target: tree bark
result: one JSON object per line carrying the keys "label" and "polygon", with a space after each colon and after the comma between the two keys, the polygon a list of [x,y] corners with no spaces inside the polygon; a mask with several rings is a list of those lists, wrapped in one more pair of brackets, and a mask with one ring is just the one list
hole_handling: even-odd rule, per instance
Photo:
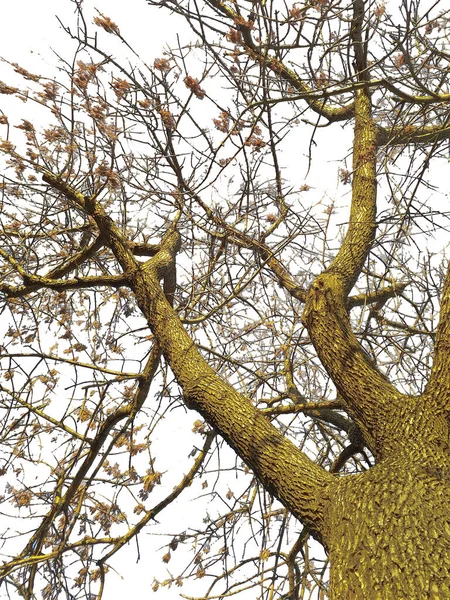
{"label": "tree bark", "polygon": [[421,456],[417,448],[411,446],[402,452],[381,462],[365,474],[340,478],[334,488],[334,500],[326,526],[328,533],[326,537],[331,567],[330,600],[405,600],[442,599],[450,597],[450,567],[449,563],[450,541],[450,462],[447,454],[438,452]]}

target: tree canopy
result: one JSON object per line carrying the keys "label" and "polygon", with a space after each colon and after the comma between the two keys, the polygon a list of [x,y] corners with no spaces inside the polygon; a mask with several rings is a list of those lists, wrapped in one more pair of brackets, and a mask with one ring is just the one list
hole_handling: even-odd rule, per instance
{"label": "tree canopy", "polygon": [[[62,24],[73,46],[58,51],[58,73],[32,73],[22,64],[4,61],[0,95],[0,147],[2,154],[0,256],[1,358],[2,593],[28,599],[103,598],[119,556],[133,548],[155,591],[205,599],[233,597],[270,599],[337,598],[442,598],[450,596],[449,429],[450,277],[447,273],[448,192],[445,186],[449,138],[449,10],[442,1],[403,0],[400,7],[384,1],[314,0],[293,4],[269,0],[147,0],[148,19],[185,19],[191,34],[152,56],[138,54],[115,20],[74,0],[75,22]],[[156,556],[146,550],[148,532],[163,534]],[[184,525],[175,531],[171,522],[182,511]],[[7,81],[14,71],[21,84]]]}

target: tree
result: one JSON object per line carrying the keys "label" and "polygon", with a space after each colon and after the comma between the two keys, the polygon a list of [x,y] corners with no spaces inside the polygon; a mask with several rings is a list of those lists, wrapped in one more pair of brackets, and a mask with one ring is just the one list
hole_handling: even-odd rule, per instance
{"label": "tree", "polygon": [[[95,31],[77,1],[78,27],[65,29],[76,45],[72,61],[61,56],[58,82],[11,64],[25,84],[0,83],[0,93],[20,100],[20,122],[2,112],[4,167],[2,194],[1,293],[5,335],[2,347],[2,453],[5,502],[17,510],[5,520],[6,560],[0,570],[4,587],[25,598],[102,597],[111,558],[194,485],[207,485],[206,470],[217,474],[203,528],[174,534],[164,550],[164,563],[182,546],[194,548],[189,569],[164,581],[165,586],[210,576],[202,598],[222,597],[250,589],[251,597],[276,598],[417,599],[450,597],[450,426],[450,277],[445,254],[448,214],[439,193],[439,169],[448,164],[449,19],[442,4],[404,0],[399,10],[382,2],[314,0],[304,3],[153,0],[149,12],[162,7],[186,19],[196,40],[166,51],[150,67],[135,53],[134,63],[114,57],[133,52],[115,22],[99,12],[94,19]],[[185,473],[152,503],[168,474],[161,473],[175,442],[163,427],[196,410],[194,452],[179,457]],[[322,162],[333,145],[339,184],[334,198],[320,198],[308,185],[307,172]],[[51,120],[42,130],[25,116],[29,106]],[[292,538],[298,519],[304,528]],[[328,558],[316,554],[319,541]]]}

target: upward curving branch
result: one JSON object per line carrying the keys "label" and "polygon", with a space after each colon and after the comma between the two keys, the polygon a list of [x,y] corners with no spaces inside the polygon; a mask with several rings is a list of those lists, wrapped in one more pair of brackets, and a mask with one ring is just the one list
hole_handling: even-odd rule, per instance
{"label": "upward curving branch", "polygon": [[441,298],[439,323],[437,329],[433,365],[425,393],[431,398],[433,402],[446,411],[450,411],[450,363],[449,359],[450,349],[450,262],[447,266],[447,271]]}
{"label": "upward curving branch", "polygon": [[[396,389],[379,371],[361,347],[352,331],[346,307],[348,295],[359,276],[372,246],[376,229],[376,203],[377,129],[372,116],[371,97],[368,89],[363,87],[355,91],[355,117],[353,151],[353,179],[351,208],[348,228],[343,242],[336,256],[326,271],[315,280],[307,297],[303,319],[319,357],[340,393],[350,414],[357,422],[371,450],[378,456],[382,455],[386,429],[389,425],[391,410],[396,403],[401,401],[402,396]],[[364,17],[363,2],[359,0],[354,2],[354,12],[351,32],[358,78],[365,82],[368,76],[362,29]]]}

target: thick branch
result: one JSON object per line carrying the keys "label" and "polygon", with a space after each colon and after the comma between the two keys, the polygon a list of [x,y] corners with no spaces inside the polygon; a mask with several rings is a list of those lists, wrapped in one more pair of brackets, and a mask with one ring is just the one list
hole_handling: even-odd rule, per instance
{"label": "thick branch", "polygon": [[359,306],[364,306],[375,303],[384,302],[391,298],[397,297],[404,291],[408,284],[406,283],[399,283],[392,285],[381,287],[371,292],[357,294],[348,298],[346,303],[347,309],[350,309]]}
{"label": "thick branch", "polygon": [[430,378],[427,385],[427,393],[433,401],[446,410],[450,410],[450,262],[447,267],[447,271],[441,298],[439,322],[437,328],[433,363]]}
{"label": "thick branch", "polygon": [[344,294],[333,274],[325,273],[316,279],[307,297],[303,320],[310,334],[319,357],[337,388],[350,414],[358,424],[368,445],[373,453],[378,456],[382,455],[386,442],[386,433],[392,423],[392,413],[396,407],[404,402],[404,397],[378,370],[375,365],[361,347],[352,330],[347,312],[344,307]]}
{"label": "thick branch", "polygon": [[183,390],[188,405],[201,413],[210,425],[216,429],[254,471],[268,490],[276,496],[299,518],[309,525],[320,538],[323,519],[327,485],[332,481],[330,476],[301,452],[272,425],[252,404],[249,400],[220,378],[206,362],[184,329],[179,318],[166,299],[158,283],[157,267],[149,263],[147,267],[136,272],[132,284],[138,303],[162,349],[163,353]]}
{"label": "thick branch", "polygon": [[376,224],[376,128],[371,113],[371,100],[367,90],[360,90],[356,92],[355,110],[355,123],[353,149],[353,176],[352,197],[349,224],[345,238],[336,256],[327,271],[336,275],[343,287],[345,299],[352,288],[360,274],[374,240]]}
{"label": "thick branch", "polygon": [[259,410],[255,408],[249,399],[241,395],[229,384],[221,379],[206,362],[185,330],[179,318],[159,284],[159,280],[166,277],[173,268],[175,256],[179,248],[180,238],[176,230],[169,231],[161,243],[161,250],[144,264],[137,263],[128,245],[117,227],[94,198],[86,198],[51,174],[46,174],[44,180],[62,193],[94,219],[107,244],[111,248],[122,267],[127,270],[131,286],[135,293],[138,304],[149,324],[160,348],[183,390],[186,403],[200,412],[211,426],[230,444],[261,480],[267,489],[282,501],[297,517],[302,519],[321,539],[328,486],[333,480],[332,476],[312,461],[279,432]]}
{"label": "thick branch", "polygon": [[132,251],[135,256],[154,256],[160,249],[160,244],[154,244],[134,242],[130,242],[129,245]]}
{"label": "thick branch", "polygon": [[[348,412],[356,421],[373,453],[380,455],[383,449],[383,441],[390,419],[392,400],[402,397],[397,391],[377,369],[361,347],[352,331],[346,308],[347,296],[361,273],[374,239],[376,226],[376,129],[371,112],[371,98],[368,90],[363,88],[355,92],[355,121],[353,151],[353,177],[352,198],[349,225],[342,245],[333,261],[324,274],[318,277],[313,284],[307,298],[303,319],[319,357],[346,404]],[[362,0],[355,0],[352,28],[352,38],[358,79],[363,82],[367,77],[365,49],[362,40],[362,26],[364,15],[364,5]]]}
{"label": "thick branch", "polygon": [[118,288],[127,284],[127,278],[121,275],[76,277],[71,279],[63,280],[53,280],[48,277],[44,277],[28,274],[23,278],[26,279],[26,285],[12,286],[5,284],[0,284],[0,292],[4,293],[8,298],[15,298],[22,297],[44,288],[60,291],[64,290],[81,289],[96,287],[114,287]]}
{"label": "thick branch", "polygon": [[447,122],[442,124],[415,126],[401,126],[388,129],[379,126],[377,129],[377,146],[390,146],[414,144],[415,145],[434,143],[450,139],[450,126]]}

